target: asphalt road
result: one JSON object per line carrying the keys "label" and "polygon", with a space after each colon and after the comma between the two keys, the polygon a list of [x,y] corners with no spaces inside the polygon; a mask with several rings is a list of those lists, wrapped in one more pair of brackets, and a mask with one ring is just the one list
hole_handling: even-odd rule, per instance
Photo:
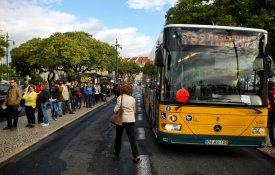
{"label": "asphalt road", "polygon": [[72,124],[60,130],[46,139],[35,145],[0,167],[0,175],[17,175],[21,174],[34,175],[107,175],[127,175],[142,174],[147,175],[151,174],[156,175],[210,175],[214,174],[231,175],[271,175],[275,174],[275,161],[256,149],[250,148],[237,148],[172,145],[159,145],[155,140],[143,112],[141,94],[135,91],[134,95],[137,100],[137,118],[136,133],[138,146],[142,160],[137,164],[133,163],[131,151],[129,143],[126,134],[124,134],[120,157],[113,156],[113,151],[115,131],[115,127],[108,122],[113,112],[114,103],[107,104],[93,111]]}

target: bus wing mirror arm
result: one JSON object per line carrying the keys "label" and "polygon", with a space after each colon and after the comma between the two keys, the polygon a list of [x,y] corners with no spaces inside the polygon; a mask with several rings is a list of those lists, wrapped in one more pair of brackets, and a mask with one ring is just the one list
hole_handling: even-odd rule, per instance
{"label": "bus wing mirror arm", "polygon": [[163,50],[162,46],[159,46],[156,51],[155,54],[155,60],[156,66],[163,67],[165,65],[164,62]]}

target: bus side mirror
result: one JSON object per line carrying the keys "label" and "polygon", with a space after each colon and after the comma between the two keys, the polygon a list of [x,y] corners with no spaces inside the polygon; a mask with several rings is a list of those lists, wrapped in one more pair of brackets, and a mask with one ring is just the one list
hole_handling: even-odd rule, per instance
{"label": "bus side mirror", "polygon": [[164,59],[163,55],[162,48],[163,47],[159,46],[155,53],[155,57],[156,59],[155,60],[156,66],[162,67],[166,64],[164,64]]}
{"label": "bus side mirror", "polygon": [[167,66],[167,70],[170,70],[171,66],[171,56],[169,52],[168,51],[168,55]]}
{"label": "bus side mirror", "polygon": [[274,74],[273,63],[273,61],[271,57],[269,55],[267,59],[268,67],[268,78],[272,78]]}

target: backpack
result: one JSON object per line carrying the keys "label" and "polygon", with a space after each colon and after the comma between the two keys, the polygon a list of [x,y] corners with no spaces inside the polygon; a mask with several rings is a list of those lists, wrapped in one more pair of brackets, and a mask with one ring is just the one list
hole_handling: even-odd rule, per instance
{"label": "backpack", "polygon": [[41,94],[38,94],[38,101],[41,101],[39,102],[44,103],[48,101],[48,98],[49,94],[47,90],[44,91],[44,90],[39,93]]}

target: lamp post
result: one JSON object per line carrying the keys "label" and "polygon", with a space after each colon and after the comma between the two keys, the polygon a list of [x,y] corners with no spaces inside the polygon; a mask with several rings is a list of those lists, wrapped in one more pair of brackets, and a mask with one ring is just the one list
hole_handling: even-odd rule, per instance
{"label": "lamp post", "polygon": [[101,65],[97,65],[97,73],[96,71],[97,77],[97,83],[99,83],[99,80],[98,73],[101,68]]}
{"label": "lamp post", "polygon": [[[9,44],[7,44],[6,49],[6,62],[8,68],[9,66],[9,58],[8,60],[9,54]],[[13,40],[11,40],[10,41],[9,36],[7,31],[6,37],[6,41],[7,43],[12,42],[13,45],[15,45],[15,41]],[[9,73],[7,73],[7,79],[9,82]]]}
{"label": "lamp post", "polygon": [[116,42],[114,46],[115,46],[116,52],[116,65],[115,78],[115,83],[117,83],[117,71],[118,73],[117,69],[118,67],[117,66],[118,62],[117,64],[118,60],[118,48],[122,49],[122,47],[119,43],[118,45],[118,42],[116,37]]}

